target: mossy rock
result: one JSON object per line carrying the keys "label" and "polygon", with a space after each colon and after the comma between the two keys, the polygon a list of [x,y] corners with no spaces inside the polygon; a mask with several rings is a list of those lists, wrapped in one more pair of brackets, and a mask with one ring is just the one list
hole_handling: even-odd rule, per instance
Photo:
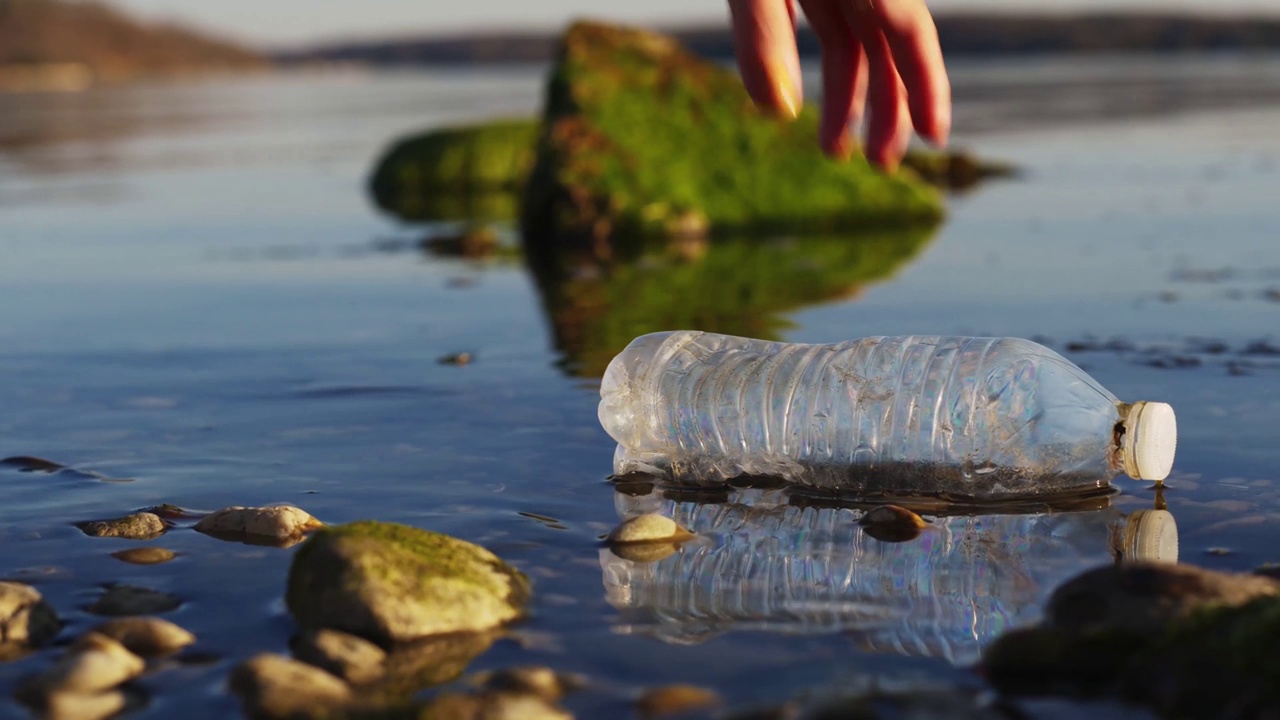
{"label": "mossy rock", "polygon": [[442,129],[396,141],[378,162],[370,181],[370,189],[378,206],[407,220],[440,219],[444,220],[507,219],[515,216],[516,194],[521,188],[533,162],[533,149],[537,136],[537,125],[528,120],[492,122],[476,126]]}
{"label": "mossy rock", "polygon": [[[407,220],[498,220],[514,208],[503,200],[507,193],[525,188],[520,210],[526,230],[537,233],[631,236],[664,235],[690,225],[691,217],[714,232],[841,231],[873,225],[930,224],[943,216],[939,194],[909,170],[889,178],[859,157],[845,163],[824,157],[817,147],[818,114],[810,108],[790,123],[754,108],[734,72],[692,55],[666,35],[593,23],[577,23],[563,36],[558,63],[551,71],[543,116],[535,120],[513,120],[437,130],[398,141],[379,161],[369,184],[377,205]],[[992,168],[965,155],[915,154],[906,162],[939,182],[985,174]]]}
{"label": "mossy rock", "polygon": [[364,521],[320,530],[298,550],[291,563],[286,600],[289,609],[300,626],[307,629],[330,628],[358,635],[385,646],[447,633],[486,631],[520,616],[529,594],[528,579],[482,547],[448,536],[398,524]]}
{"label": "mossy rock", "polygon": [[1120,691],[1122,697],[1148,705],[1167,717],[1230,719],[1280,717],[1280,659],[1275,650],[1280,641],[1280,599],[1272,597],[1255,600],[1242,606],[1210,608],[1174,625],[1135,655],[1121,676]]}
{"label": "mossy rock", "polygon": [[734,72],[690,54],[668,35],[579,21],[564,34],[548,85],[536,162],[525,191],[522,218],[526,233],[594,237],[661,235],[669,219],[689,212],[702,215],[713,232],[839,231],[871,225],[904,225],[935,222],[943,215],[939,193],[906,173],[892,178],[874,169],[860,156],[848,162],[831,161],[818,151],[816,118],[811,111],[792,123],[755,109]]}
{"label": "mossy rock", "polygon": [[[536,153],[540,121],[532,118],[518,121],[506,120],[433,130],[399,139],[377,163],[369,187],[378,207],[406,221],[503,221],[518,218],[520,196]],[[947,190],[967,190],[987,179],[1015,175],[1017,170],[1005,163],[986,160],[964,151],[946,152],[915,149],[908,152],[902,164],[926,183]],[[806,111],[797,122],[814,123],[814,117]],[[502,177],[503,169],[511,174]]]}
{"label": "mossy rock", "polygon": [[[1001,692],[1017,695],[1111,696],[1147,706],[1166,718],[1247,718],[1280,716],[1280,665],[1274,649],[1280,641],[1280,595],[1257,591],[1257,577],[1213,572],[1185,566],[1138,566],[1088,573],[1085,577],[1092,597],[1112,609],[1084,624],[1048,625],[1007,633],[986,650],[982,663],[985,677]],[[1149,601],[1151,617],[1164,622],[1148,622],[1134,616],[1136,600]],[[1078,578],[1065,586],[1075,596],[1083,585]],[[1110,582],[1115,589],[1109,602],[1101,583]]]}

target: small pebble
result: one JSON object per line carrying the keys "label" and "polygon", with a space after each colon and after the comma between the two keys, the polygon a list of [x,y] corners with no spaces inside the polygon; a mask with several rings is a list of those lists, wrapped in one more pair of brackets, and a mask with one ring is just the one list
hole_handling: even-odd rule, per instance
{"label": "small pebble", "polygon": [[495,720],[573,720],[573,716],[562,708],[545,700],[537,695],[511,692],[484,692],[473,695],[447,692],[436,695],[416,717],[425,718]]}
{"label": "small pebble", "polygon": [[682,713],[697,709],[709,708],[722,703],[718,694],[711,690],[693,685],[677,684],[648,689],[636,701],[637,710],[644,718],[653,718]]}
{"label": "small pebble", "polygon": [[61,628],[61,624],[52,607],[44,601],[40,592],[31,586],[15,582],[0,581],[0,645],[38,646],[53,638]]}
{"label": "small pebble", "polygon": [[147,512],[141,512],[123,517],[106,520],[82,522],[77,525],[85,534],[94,537],[103,537],[137,539],[142,540],[155,538],[161,535],[166,531],[167,527],[163,520],[155,514]]}
{"label": "small pebble", "polygon": [[102,720],[117,715],[125,706],[127,701],[124,692],[115,689],[97,693],[57,692],[37,700],[42,710],[40,717],[44,720]]}
{"label": "small pebble", "polygon": [[680,543],[672,542],[646,542],[642,543],[620,543],[611,545],[607,550],[620,558],[636,563],[650,563],[659,561],[676,553],[680,547]]}
{"label": "small pebble", "polygon": [[927,523],[919,515],[912,511],[897,505],[881,505],[865,513],[859,521],[867,534],[876,539],[886,542],[898,542],[907,541],[919,536],[923,528],[927,527]]}
{"label": "small pebble", "polygon": [[586,686],[586,680],[581,676],[569,673],[558,673],[549,667],[541,666],[526,666],[498,670],[479,674],[472,679],[485,690],[533,694],[551,702],[558,701],[567,693]]}
{"label": "small pebble", "polygon": [[22,695],[47,697],[56,693],[92,694],[111,689],[140,675],[145,668],[145,661],[111,638],[91,632],[75,642],[58,662],[46,671],[29,679],[21,690]]}
{"label": "small pebble", "polygon": [[195,636],[183,628],[167,620],[153,617],[124,617],[104,622],[91,631],[117,641],[130,651],[142,657],[151,657],[169,654],[195,642]]}
{"label": "small pebble", "polygon": [[176,557],[176,553],[168,548],[148,546],[146,547],[139,547],[113,552],[112,556],[122,561],[133,564],[144,565],[158,564],[170,561]]}
{"label": "small pebble", "polygon": [[242,698],[246,715],[257,718],[279,718],[308,717],[332,713],[353,700],[351,690],[342,680],[322,670],[302,662],[279,655],[264,653],[253,657],[232,670],[229,681],[230,689]]}
{"label": "small pebble", "polygon": [[299,508],[289,505],[263,507],[230,507],[211,513],[194,526],[197,531],[215,536],[234,537],[257,537],[284,540],[301,536],[307,532],[323,527],[323,523]]}
{"label": "small pebble", "polygon": [[323,669],[352,684],[364,684],[377,679],[386,673],[387,654],[382,648],[360,637],[331,629],[307,630],[291,644],[292,652],[297,659]]}
{"label": "small pebble", "polygon": [[149,615],[167,612],[179,607],[183,602],[171,594],[151,589],[126,585],[112,585],[95,602],[86,608],[88,612],[99,615],[112,616]]}
{"label": "small pebble", "polygon": [[625,521],[614,530],[607,538],[608,543],[641,543],[667,541],[690,537],[691,533],[673,520],[665,516],[655,513],[650,513],[630,518]]}

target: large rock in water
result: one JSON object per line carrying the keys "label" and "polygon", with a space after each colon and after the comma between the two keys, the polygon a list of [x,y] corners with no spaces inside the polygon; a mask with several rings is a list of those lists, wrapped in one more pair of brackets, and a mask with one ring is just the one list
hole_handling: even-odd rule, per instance
{"label": "large rock in water", "polygon": [[527,234],[577,235],[594,239],[665,234],[703,226],[714,232],[742,234],[854,230],[873,225],[905,225],[936,222],[943,212],[938,192],[907,173],[892,177],[871,168],[861,156],[844,163],[825,158],[818,149],[816,117],[809,111],[791,123],[755,109],[734,72],[695,57],[665,35],[584,22],[573,25],[564,36],[549,82],[536,162],[525,191],[521,220]]}
{"label": "large rock in water", "polygon": [[1007,632],[986,649],[982,663],[985,677],[1001,692],[1012,695],[1072,695],[1090,698],[1103,694],[1147,706],[1163,717],[1216,719],[1280,717],[1280,663],[1274,651],[1280,641],[1280,581],[1252,575],[1221,573],[1190,566],[1134,564],[1095,570],[1075,578],[1056,590],[1048,605],[1046,621],[1040,626]]}
{"label": "large rock in water", "polygon": [[[430,130],[400,138],[378,159],[370,179],[370,192],[378,207],[406,221],[440,220],[451,221],[507,221],[518,217],[519,198],[534,162],[542,123],[535,118],[516,120],[501,120]],[[989,178],[1011,176],[1017,171],[1006,163],[982,159],[963,151],[944,152],[910,149],[901,165],[929,184],[947,190],[966,190]],[[795,122],[811,125],[816,121],[811,113],[805,113]],[[828,162],[827,158],[817,157],[812,162]]]}
{"label": "large rock in water", "polygon": [[298,550],[291,563],[286,602],[297,623],[304,629],[329,628],[351,633],[384,645],[411,641],[443,633],[484,631],[520,616],[530,591],[526,577],[483,548],[442,534],[397,524],[364,521],[320,530]]}

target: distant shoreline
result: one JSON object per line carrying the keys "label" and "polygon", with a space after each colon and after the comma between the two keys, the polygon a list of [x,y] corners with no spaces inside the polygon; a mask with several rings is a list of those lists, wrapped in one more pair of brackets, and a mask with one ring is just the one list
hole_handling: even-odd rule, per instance
{"label": "distant shoreline", "polygon": [[[936,18],[944,53],[950,56],[992,56],[1134,52],[1167,53],[1280,50],[1280,16],[1216,16],[1161,13],[1098,13],[1082,14],[950,13]],[[319,62],[345,62],[381,66],[453,66],[513,64],[547,62],[553,57],[559,32],[519,32],[466,33],[328,44],[271,54],[273,61],[286,65]],[[732,58],[732,38],[726,26],[667,28],[698,55],[711,58]],[[802,27],[798,41],[802,57],[817,58],[819,48],[811,31]]]}

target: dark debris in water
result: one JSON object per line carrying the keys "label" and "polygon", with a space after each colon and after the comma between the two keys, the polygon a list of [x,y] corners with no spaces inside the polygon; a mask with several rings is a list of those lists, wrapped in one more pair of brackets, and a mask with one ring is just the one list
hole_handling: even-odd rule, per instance
{"label": "dark debris in water", "polygon": [[1251,342],[1242,350],[1240,354],[1254,356],[1280,356],[1280,346],[1273,345],[1271,341],[1263,339]]}
{"label": "dark debris in water", "polygon": [[84,610],[93,614],[107,616],[149,615],[173,611],[182,605],[182,601],[174,595],[153,589],[121,584],[113,584],[104,587],[104,593]]}
{"label": "dark debris in water", "polygon": [[138,512],[150,513],[156,515],[165,520],[197,520],[209,514],[208,511],[193,510],[171,504],[165,503],[160,505],[147,507],[139,509]]}
{"label": "dark debris in water", "polygon": [[0,466],[15,468],[19,472],[55,475],[66,478],[83,479],[114,483],[134,482],[134,478],[126,478],[112,477],[93,470],[82,470],[36,456],[11,456],[0,460]]}
{"label": "dark debris in water", "polygon": [[553,529],[564,530],[569,528],[561,521],[553,517],[527,511],[518,511],[517,515],[534,520],[546,527]]}
{"label": "dark debris in water", "polygon": [[[1222,366],[1229,376],[1251,375],[1258,371],[1280,370],[1280,362],[1268,362],[1267,358],[1280,358],[1280,347],[1267,338],[1255,339],[1237,347],[1218,339],[1197,337],[1189,337],[1176,342],[1152,344],[1141,346],[1126,338],[1118,337],[1105,340],[1091,337],[1066,341],[1060,347],[1067,355],[1101,354],[1106,353],[1128,358],[1135,364],[1158,369],[1176,370],[1196,368],[1213,365]],[[1050,338],[1039,337],[1035,341],[1050,347],[1056,345]]]}
{"label": "dark debris in water", "polygon": [[1178,369],[1199,367],[1203,365],[1202,359],[1192,355],[1173,354],[1171,355],[1162,355],[1152,358],[1141,360],[1140,364],[1150,367],[1162,369]]}
{"label": "dark debris in water", "polygon": [[337,385],[335,386],[312,387],[298,390],[291,393],[292,397],[303,399],[339,399],[357,397],[388,395],[409,395],[423,392],[424,388],[406,385]]}
{"label": "dark debris in water", "polygon": [[17,468],[21,472],[37,472],[52,473],[64,469],[66,466],[56,462],[33,456],[11,456],[0,460],[0,465]]}

